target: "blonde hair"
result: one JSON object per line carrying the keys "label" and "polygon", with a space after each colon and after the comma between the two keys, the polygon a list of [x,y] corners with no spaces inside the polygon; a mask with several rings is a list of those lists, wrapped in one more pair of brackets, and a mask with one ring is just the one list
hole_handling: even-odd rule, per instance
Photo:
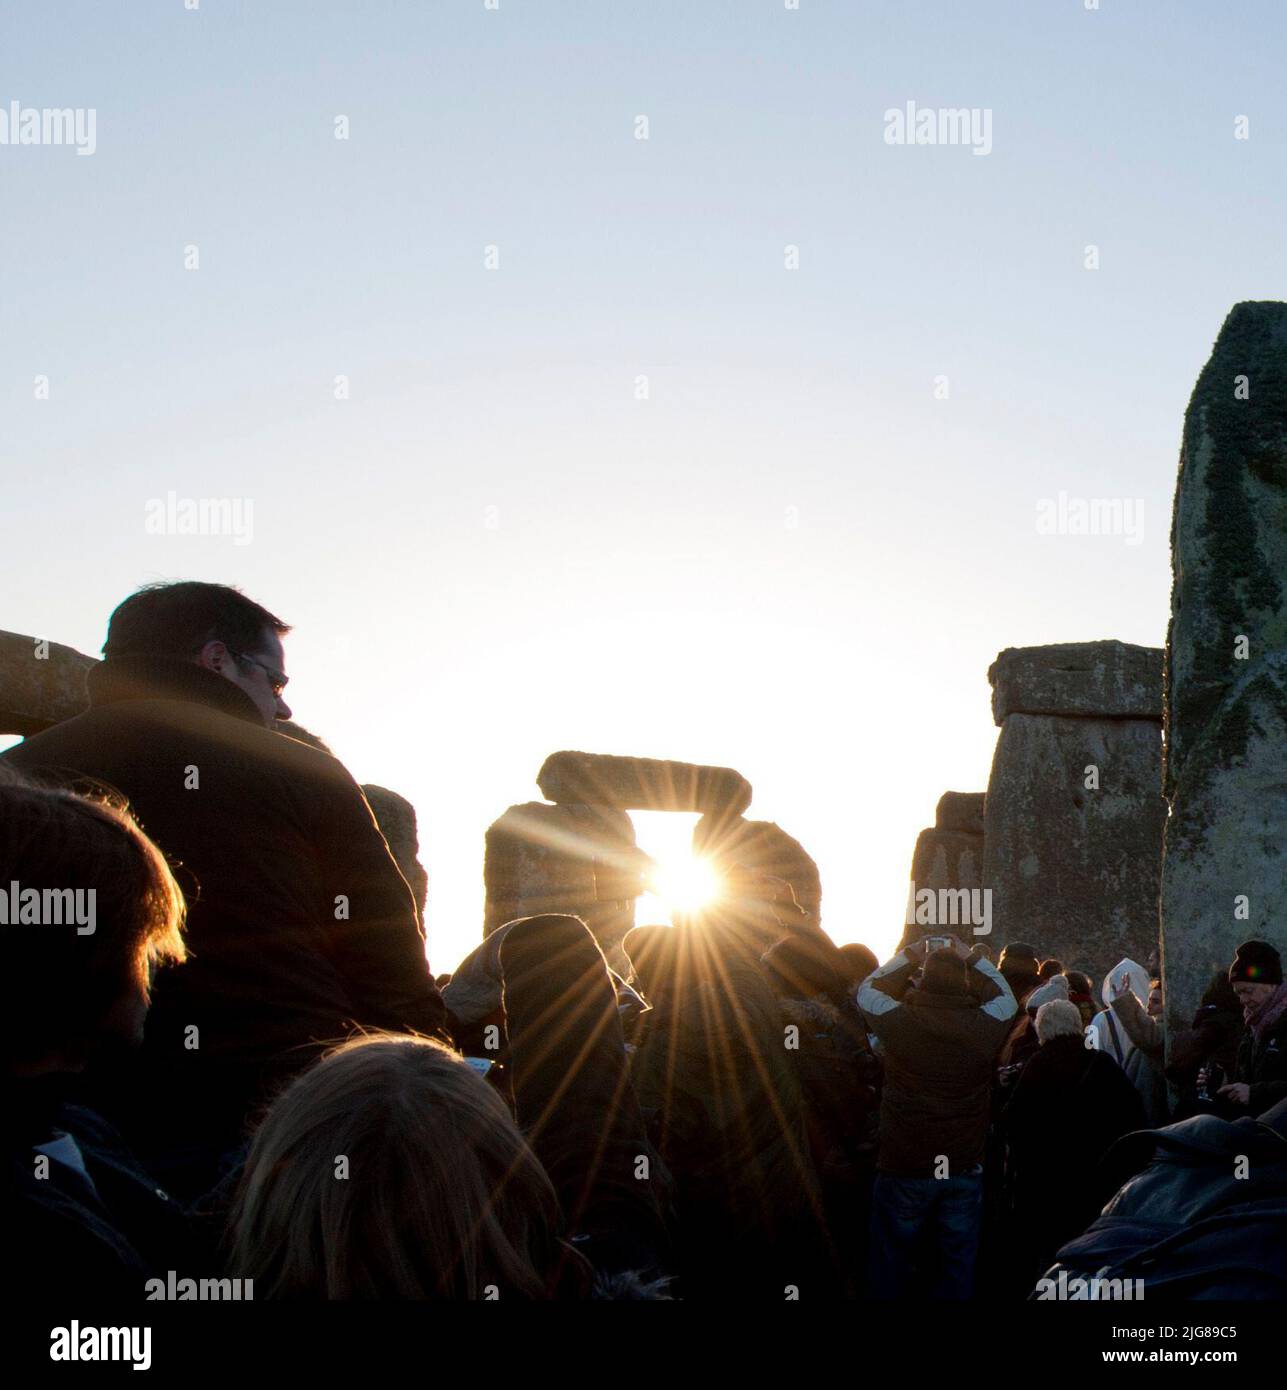
{"label": "blonde hair", "polygon": [[25,1063],[73,1040],[91,1041],[123,991],[136,989],[148,998],[152,967],[186,960],[183,932],[185,900],[162,853],[135,821],[119,791],[86,780],[75,790],[30,779],[0,764],[0,882],[7,889],[11,881],[89,894],[95,913],[92,931],[82,936],[75,925],[3,926],[0,933],[6,967],[12,983],[0,1032],[0,1045],[7,1063]]}
{"label": "blonde hair", "polygon": [[255,1280],[257,1297],[351,1299],[477,1299],[489,1296],[548,1297],[560,1255],[558,1202],[553,1187],[496,1091],[454,1052],[431,1040],[407,1035],[371,1034],[344,1043],[293,1082],[272,1105],[255,1135],[232,1215],[231,1259],[234,1274]]}

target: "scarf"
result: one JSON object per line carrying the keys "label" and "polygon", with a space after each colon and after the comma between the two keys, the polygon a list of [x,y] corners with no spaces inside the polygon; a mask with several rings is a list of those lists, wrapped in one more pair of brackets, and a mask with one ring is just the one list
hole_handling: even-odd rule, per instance
{"label": "scarf", "polygon": [[1278,985],[1274,993],[1268,996],[1249,1022],[1255,1043],[1258,1047],[1267,1033],[1287,1012],[1287,981]]}

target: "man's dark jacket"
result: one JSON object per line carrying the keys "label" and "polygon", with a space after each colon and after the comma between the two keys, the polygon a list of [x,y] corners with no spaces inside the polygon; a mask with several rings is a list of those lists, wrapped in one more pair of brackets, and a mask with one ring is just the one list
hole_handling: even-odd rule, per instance
{"label": "man's dark jacket", "polygon": [[[89,710],[26,740],[4,756],[24,772],[87,776],[124,792],[141,826],[165,852],[188,899],[187,963],[158,972],[135,1089],[144,1076],[215,1119],[242,1115],[274,1086],[314,1057],[321,1045],[344,1038],[354,1025],[436,1033],[444,1030],[446,1011],[428,968],[415,904],[358,786],[336,758],[265,727],[252,700],[233,683],[192,663],[147,657],[106,660],[88,674]],[[151,1108],[167,1097],[152,1093]]]}
{"label": "man's dark jacket", "polygon": [[960,1176],[982,1161],[986,1144],[995,1060],[1018,1006],[1003,976],[983,957],[971,963],[978,977],[977,993],[937,994],[910,988],[917,963],[902,952],[862,982],[857,1002],[884,1048],[885,1082],[881,1103],[878,1170],[894,1177],[925,1178],[938,1176],[939,1159],[947,1158],[949,1176]]}
{"label": "man's dark jacket", "polygon": [[1287,1010],[1283,1010],[1258,1038],[1254,1028],[1246,1028],[1239,1042],[1235,1071],[1236,1080],[1250,1085],[1248,1108],[1252,1114],[1266,1110],[1287,1098]]}

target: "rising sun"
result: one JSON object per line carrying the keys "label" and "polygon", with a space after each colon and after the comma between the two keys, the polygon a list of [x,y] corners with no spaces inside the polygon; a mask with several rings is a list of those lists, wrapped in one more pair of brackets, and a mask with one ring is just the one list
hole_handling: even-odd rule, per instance
{"label": "rising sun", "polygon": [[693,912],[709,904],[719,895],[721,880],[713,865],[707,860],[691,854],[677,854],[657,860],[651,890],[668,908],[688,912]]}

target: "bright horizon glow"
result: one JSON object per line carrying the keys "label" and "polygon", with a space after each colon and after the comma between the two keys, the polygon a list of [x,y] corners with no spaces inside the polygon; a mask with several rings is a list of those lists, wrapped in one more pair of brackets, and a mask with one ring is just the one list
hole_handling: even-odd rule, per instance
{"label": "bright horizon glow", "polygon": [[[7,17],[2,103],[96,109],[96,150],[4,145],[5,216],[0,221],[0,465],[5,477],[5,627],[98,654],[111,608],[146,581],[197,578],[236,585],[288,622],[289,704],[354,774],[412,800],[428,879],[428,960],[446,972],[482,940],[484,832],[511,805],[538,799],[537,769],[560,748],[734,766],[754,785],[750,818],[777,821],[819,864],[825,931],[888,956],[902,934],[913,846],[944,790],[984,791],[995,743],[986,670],[1003,647],[1108,638],[1160,647],[1170,613],[1169,525],[1182,421],[1193,383],[1232,304],[1283,295],[1282,2],[1018,5],[1015,0],[735,5],[449,4],[133,4],[64,0]],[[992,153],[886,144],[884,113],[908,102],[992,111]],[[146,504],[168,496],[253,501],[253,538],[148,533]],[[1061,497],[1140,500],[1135,536],[1040,533],[1038,504]],[[660,859],[680,847],[650,828],[639,845]],[[666,920],[656,899],[640,900],[636,921]]]}

